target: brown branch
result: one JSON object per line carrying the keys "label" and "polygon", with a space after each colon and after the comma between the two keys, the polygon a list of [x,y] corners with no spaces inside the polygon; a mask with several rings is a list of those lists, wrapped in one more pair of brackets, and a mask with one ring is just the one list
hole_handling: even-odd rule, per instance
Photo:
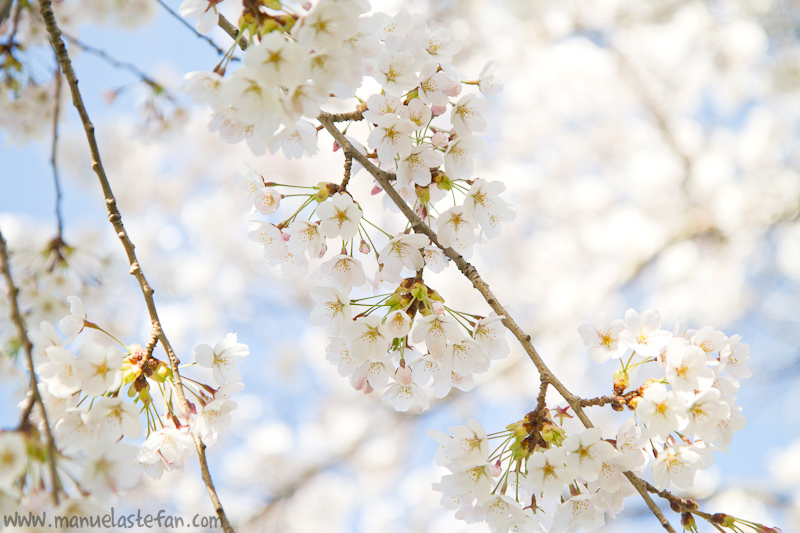
{"label": "brown branch", "polygon": [[18,339],[24,350],[30,373],[30,399],[24,411],[20,424],[20,429],[25,430],[29,427],[30,421],[29,419],[34,405],[38,404],[41,409],[47,447],[47,462],[52,484],[52,493],[55,503],[59,504],[59,493],[61,489],[61,484],[56,469],[56,446],[51,430],[46,410],[38,388],[38,382],[34,368],[32,343],[27,335],[26,328],[19,308],[18,299],[19,289],[14,283],[10,271],[7,244],[0,231],[0,269],[5,279],[10,306],[10,318],[16,329]]}
{"label": "brown branch", "polygon": [[362,110],[358,109],[355,111],[347,113],[329,114],[329,120],[332,122],[341,122],[356,121],[360,121],[364,119]]}
{"label": "brown branch", "polygon": [[173,102],[175,99],[166,89],[163,85],[157,82],[143,71],[131,63],[121,61],[111,56],[103,50],[86,44],[67,34],[62,33],[62,36],[68,41],[82,50],[95,55],[114,67],[128,71],[137,76],[140,80],[151,88],[156,94],[163,93]]}
{"label": "brown branch", "polygon": [[[408,205],[390,184],[395,178],[394,174],[379,169],[363,154],[355,149],[333,122],[329,114],[322,112],[317,118],[345,151],[350,153],[375,179],[408,220],[415,232],[425,235],[451,259],[462,273],[482,295],[487,303],[498,316],[503,316],[502,322],[517,339],[539,372],[541,380],[553,386],[572,408],[585,427],[592,429],[593,425],[583,411],[579,398],[571,393],[549,369],[532,344],[530,335],[526,334],[499,302],[475,268],[454,250],[439,243],[437,236]],[[625,474],[665,529],[671,533],[675,531],[647,492],[642,480],[630,473]]]}
{"label": "brown branch", "polygon": [[352,162],[352,154],[348,152],[345,152],[345,157],[343,179],[339,186],[339,190],[345,190],[351,178]]}
{"label": "brown branch", "polygon": [[235,531],[230,524],[215,489],[211,475],[209,470],[205,453],[206,446],[199,437],[193,436],[198,453],[198,456],[201,469],[201,475],[215,511],[221,523],[224,533],[232,533]]}
{"label": "brown branch", "polygon": [[[121,215],[116,206],[116,200],[102,164],[93,125],[88,115],[78,87],[78,82],[53,12],[50,0],[40,0],[40,7],[52,44],[62,71],[67,79],[71,91],[73,104],[80,116],[84,128],[92,159],[92,169],[96,174],[102,188],[109,219],[126,252],[130,267],[130,272],[138,281],[148,309],[153,335],[157,337],[169,358],[175,392],[182,412],[186,413],[190,411],[184,392],[179,371],[179,361],[163,330],[157,313],[153,296],[153,290],[149,285],[140,267],[134,250],[134,246],[122,222]],[[196,441],[198,456],[204,480],[219,518],[226,533],[234,532],[216,495],[209,473],[203,445]]]}
{"label": "brown branch", "polygon": [[220,13],[218,21],[218,26],[222,29],[233,39],[237,41],[237,43],[241,50],[245,50],[248,45],[247,39],[240,35],[239,29],[235,26],[229,21]]}
{"label": "brown branch", "polygon": [[183,25],[193,32],[197,37],[202,39],[209,43],[217,52],[220,56],[226,52],[214,43],[209,37],[198,32],[196,28],[189,23],[187,21],[161,0],[156,0],[168,13],[179,21]]}

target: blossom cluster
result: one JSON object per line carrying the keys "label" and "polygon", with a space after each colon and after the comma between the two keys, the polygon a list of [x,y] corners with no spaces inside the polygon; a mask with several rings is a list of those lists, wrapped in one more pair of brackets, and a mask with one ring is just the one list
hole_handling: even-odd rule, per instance
{"label": "blossom cluster", "polygon": [[[212,108],[211,129],[226,123],[220,134],[231,142],[245,138],[255,153],[282,148],[290,158],[316,151],[318,129],[303,118],[315,118],[330,94],[340,99],[351,97],[368,74],[380,85],[380,91],[364,97],[350,117],[352,123],[367,122],[364,144],[349,136],[353,145],[394,175],[392,186],[436,232],[439,244],[467,255],[480,238],[498,236],[502,221],[513,218],[514,213],[500,196],[505,185],[472,177],[472,159],[484,142],[474,134],[484,131],[489,103],[477,93],[461,95],[462,86],[476,86],[485,97],[495,96],[502,86],[493,79],[497,63],[488,63],[478,80],[467,80],[453,65],[453,56],[461,48],[446,28],[429,29],[426,21],[403,10],[393,17],[380,13],[364,17],[365,3],[321,1],[289,28],[278,28],[252,40],[245,53],[244,65],[225,78],[218,72],[189,73],[185,88],[196,102],[207,102]],[[424,282],[424,272],[441,273],[449,264],[445,254],[424,235],[411,233],[404,219],[396,228],[381,228],[369,220],[347,186],[351,177],[349,167],[342,184],[322,183],[305,187],[308,193],[296,193],[303,185],[278,183],[252,169],[235,174],[234,182],[247,193],[249,211],[272,216],[283,204],[282,188],[292,187],[292,197],[306,199],[279,223],[253,221],[249,237],[261,244],[271,265],[280,265],[285,276],[306,270],[310,261],[323,260],[313,275],[318,284],[310,293],[316,303],[311,319],[313,325],[326,326],[331,337],[326,356],[357,390],[367,392],[387,387],[383,397],[403,412],[415,405],[427,410],[431,396],[442,398],[453,388],[471,390],[474,374],[487,371],[490,360],[504,357],[508,352],[500,317],[466,313],[446,307],[444,297]],[[453,201],[451,208],[441,205],[446,198]]]}
{"label": "blossom cluster", "polygon": [[[70,295],[70,313],[57,322],[62,336],[50,322],[42,321],[39,329],[28,332],[33,346],[34,369],[39,379],[38,390],[44,404],[59,456],[57,468],[75,482],[78,492],[94,495],[96,499],[135,487],[142,469],[156,479],[169,470],[183,471],[185,458],[195,449],[194,439],[200,439],[207,446],[213,446],[230,424],[230,413],[237,405],[229,396],[243,388],[236,364],[249,353],[248,346],[237,342],[236,334],[231,334],[214,346],[200,345],[195,348],[195,361],[198,366],[211,369],[217,386],[213,387],[194,380],[183,381],[183,392],[192,394],[185,409],[177,401],[174,376],[168,364],[155,358],[139,345],[107,346],[88,339],[76,350],[67,348],[85,328],[106,332],[100,326],[87,320],[82,300]],[[21,488],[38,486],[36,479],[41,453],[33,452],[40,444],[22,432],[5,432],[0,437],[0,455],[3,459],[3,474],[0,480],[0,493],[17,499],[23,496]],[[24,410],[31,400],[29,396],[19,406]],[[146,418],[143,430],[142,412]]]}
{"label": "blossom cluster", "polygon": [[[685,322],[677,322],[671,331],[662,330],[659,312],[627,310],[624,321],[600,313],[592,324],[579,327],[579,331],[595,360],[619,359],[622,369],[615,374],[614,395],[601,404],[609,404],[616,410],[630,409],[635,415],[625,420],[612,439],[604,439],[600,428],[581,429],[563,422],[568,409],[536,409],[502,432],[488,436],[476,421],[449,429],[451,434],[435,431],[429,434],[441,444],[436,457],[438,464],[450,470],[434,488],[443,494],[442,505],[456,511],[456,517],[471,522],[486,521],[493,532],[522,531],[572,531],[602,527],[606,514],[612,517],[622,511],[626,497],[636,492],[624,475],[627,471],[642,477],[649,464],[657,490],[669,488],[691,489],[698,470],[710,467],[715,450],[727,451],[734,432],[744,427],[744,418],[734,401],[740,379],[751,376],[745,365],[750,351],[738,335],[729,337],[709,326],[689,331]],[[657,376],[627,392],[633,368],[650,365]],[[489,442],[494,438],[502,440],[493,452]]]}

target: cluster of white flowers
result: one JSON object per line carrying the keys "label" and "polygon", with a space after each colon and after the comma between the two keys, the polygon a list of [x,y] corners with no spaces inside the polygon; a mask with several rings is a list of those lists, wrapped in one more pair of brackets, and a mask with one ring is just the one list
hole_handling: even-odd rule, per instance
{"label": "cluster of white flowers", "polygon": [[[735,401],[741,379],[748,378],[753,374],[745,365],[750,356],[750,347],[737,335],[729,337],[709,326],[689,331],[685,321],[676,322],[671,331],[661,329],[661,317],[657,311],[649,310],[640,314],[631,309],[626,312],[624,320],[614,319],[605,314],[599,314],[591,325],[583,325],[579,331],[593,359],[600,362],[610,358],[619,359],[623,366],[616,376],[615,390],[620,402],[634,409],[644,436],[651,445],[655,460],[653,466],[655,486],[662,490],[671,484],[683,489],[691,488],[696,470],[708,468],[713,460],[711,452],[715,450],[727,451],[734,433],[744,427],[745,419]],[[625,393],[629,385],[629,371],[647,364],[658,369],[654,376],[633,392]]]}
{"label": "cluster of white flowers", "polygon": [[[192,380],[183,382],[184,392],[192,394],[187,412],[177,404],[172,373],[167,363],[147,356],[144,348],[136,344],[122,347],[125,352],[88,340],[79,347],[77,356],[67,347],[86,328],[104,330],[88,320],[80,298],[70,296],[70,313],[57,322],[64,339],[50,322],[42,321],[38,330],[28,332],[33,348],[35,370],[39,378],[39,388],[60,457],[57,466],[75,480],[80,490],[101,499],[134,487],[143,468],[156,479],[166,470],[183,470],[184,460],[195,449],[193,435],[211,447],[230,424],[230,412],[237,407],[229,396],[243,388],[236,364],[249,353],[248,346],[237,342],[236,334],[230,334],[215,346],[201,345],[196,347],[195,359],[198,366],[212,369],[217,388]],[[0,437],[0,457],[3,463],[0,492],[19,498],[19,486],[37,486],[36,483],[16,483],[21,476],[35,476],[38,469],[33,466],[37,461],[25,448],[25,435],[9,431]],[[143,437],[142,412],[146,417],[146,439],[138,445],[131,444]],[[19,405],[24,408],[30,403],[28,398]],[[155,404],[160,401],[164,404],[160,410]]]}
{"label": "cluster of white flowers", "polygon": [[[362,18],[366,3],[321,1],[288,31],[275,30],[252,42],[245,53],[245,66],[224,78],[217,73],[189,73],[186,88],[196,101],[212,104],[212,130],[224,122],[223,137],[234,142],[246,138],[255,153],[283,148],[289,158],[316,150],[318,128],[300,117],[315,118],[330,94],[342,99],[352,96],[367,73],[381,85],[381,92],[360,99],[363,103],[352,115],[354,121],[366,120],[370,128],[365,145],[382,169],[395,172],[394,188],[437,233],[440,243],[466,255],[483,234],[489,238],[499,235],[501,222],[513,218],[514,213],[500,196],[505,185],[471,177],[473,156],[484,142],[473,134],[485,130],[488,102],[475,93],[460,96],[463,84],[475,86],[489,98],[502,88],[494,78],[496,63],[487,64],[478,80],[467,81],[453,66],[453,56],[460,48],[447,29],[429,29],[425,20],[403,10],[393,17],[381,13]],[[285,276],[306,270],[309,260],[323,260],[314,275],[320,284],[310,293],[317,304],[312,313],[312,325],[327,326],[332,336],[327,357],[357,390],[367,392],[388,387],[383,398],[403,412],[415,405],[428,409],[431,395],[441,399],[453,388],[471,390],[475,373],[487,371],[490,360],[508,355],[500,317],[464,313],[445,307],[443,297],[423,282],[424,271],[439,273],[447,267],[446,255],[424,235],[409,233],[405,219],[394,231],[381,229],[365,219],[361,206],[347,189],[348,175],[342,185],[320,182],[307,194],[296,194],[298,184],[292,184],[294,196],[307,199],[279,224],[255,221],[249,236],[262,245],[271,264],[280,265]],[[236,174],[233,181],[247,193],[249,211],[271,216],[280,208],[283,197],[279,185],[251,169]],[[342,238],[335,255],[327,254],[329,240]],[[456,204],[448,208],[437,205],[448,197]],[[421,388],[431,380],[431,390]]]}
{"label": "cluster of white flowers", "polygon": [[[530,412],[522,421],[508,426],[507,431],[488,436],[476,421],[449,429],[451,433],[429,432],[441,445],[436,457],[438,464],[451,470],[434,488],[443,494],[442,504],[468,522],[486,521],[493,533],[513,531],[573,531],[602,527],[606,514],[612,517],[622,511],[626,497],[636,493],[623,474],[628,471],[641,476],[651,461],[655,488],[662,490],[672,485],[683,490],[693,487],[696,472],[712,465],[712,450],[727,450],[734,432],[744,427],[744,418],[734,402],[740,379],[751,375],[744,365],[749,357],[749,347],[736,336],[730,337],[709,327],[688,331],[684,322],[677,323],[672,332],[662,330],[659,312],[629,310],[622,321],[600,313],[592,324],[578,329],[595,360],[621,359],[622,369],[615,375],[613,402],[618,411],[625,405],[636,413],[622,424],[613,440],[605,440],[599,428],[573,430],[554,421],[565,409],[552,410],[556,416],[550,417],[547,410]],[[627,393],[629,370],[647,363],[659,369],[658,377]],[[492,452],[489,440],[502,439]]]}

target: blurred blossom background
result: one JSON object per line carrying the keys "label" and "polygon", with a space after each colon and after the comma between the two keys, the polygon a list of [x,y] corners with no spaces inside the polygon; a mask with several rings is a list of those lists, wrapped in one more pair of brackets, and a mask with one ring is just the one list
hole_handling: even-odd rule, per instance
{"label": "blurred blossom background", "polygon": [[[392,14],[404,7],[446,27],[465,45],[455,60],[461,72],[476,74],[488,60],[499,60],[504,89],[488,112],[487,149],[476,162],[476,176],[508,184],[504,197],[518,213],[500,237],[477,247],[471,261],[532,339],[547,363],[572,391],[584,397],[609,394],[615,365],[592,363],[576,329],[602,310],[621,318],[627,308],[660,310],[666,329],[683,317],[692,329],[710,325],[751,344],[753,378],[744,382],[737,398],[748,423],[688,494],[710,512],[725,512],[792,531],[800,530],[800,317],[800,40],[800,7],[790,0],[642,1],[630,0],[408,1],[372,1],[374,9]],[[252,353],[240,363],[246,389],[238,395],[233,426],[208,453],[212,475],[227,512],[241,532],[375,531],[398,532],[488,531],[485,525],[457,522],[430,487],[446,471],[433,463],[437,443],[425,433],[476,420],[490,433],[520,419],[534,407],[539,384],[535,368],[511,338],[512,356],[493,365],[468,394],[455,391],[421,415],[397,413],[378,396],[355,391],[325,359],[326,331],[309,325],[311,281],[302,273],[286,279],[248,238],[243,194],[229,179],[249,163],[269,180],[307,185],[340,180],[341,156],[323,131],[316,156],[290,162],[280,154],[255,158],[244,144],[227,145],[206,129],[209,113],[179,92],[185,72],[213,69],[219,56],[155,2],[63,0],[64,31],[81,43],[135,65],[167,90],[158,95],[136,75],[73,43],[70,48],[89,112],[97,128],[102,157],[126,225],[155,296],[165,330],[182,361],[191,361],[196,344],[214,344],[233,331]],[[146,343],[150,332],[144,304],[106,215],[79,120],[63,90],[58,160],[62,176],[65,243],[75,248],[68,271],[49,284],[22,287],[29,326],[67,314],[67,295],[80,294],[89,317],[127,343]],[[29,107],[0,98],[0,226],[12,249],[16,277],[32,279],[46,270],[41,252],[55,235],[54,192],[50,163],[53,53],[44,46],[27,51],[40,93]],[[194,460],[188,460],[186,474],[168,473],[158,482],[145,477],[124,504],[147,511],[167,508],[181,515],[214,514]],[[453,306],[487,314],[489,310],[466,281],[451,267],[429,283]],[[631,497],[623,514],[600,529],[605,532],[657,531],[660,527],[641,501]],[[2,428],[14,427],[24,379],[2,359]],[[609,438],[630,414],[590,410],[589,414]],[[68,24],[68,14],[83,9],[96,13],[95,24]],[[12,336],[4,299],[0,335]],[[231,42],[218,28],[209,34],[222,48]],[[364,172],[352,178],[365,193],[371,187]],[[238,7],[224,3],[222,12],[235,21]],[[566,405],[555,395],[548,395],[549,406]]]}

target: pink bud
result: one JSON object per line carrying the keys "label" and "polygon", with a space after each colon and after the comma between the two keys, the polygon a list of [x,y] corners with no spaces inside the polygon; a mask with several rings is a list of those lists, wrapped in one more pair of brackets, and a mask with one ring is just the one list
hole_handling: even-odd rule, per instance
{"label": "pink bud", "polygon": [[304,10],[309,11],[312,7],[312,3],[309,1],[302,3],[301,6]]}
{"label": "pink bud", "polygon": [[369,383],[370,382],[366,382],[366,384],[363,390],[363,391],[364,394],[368,394],[374,391],[374,390]]}
{"label": "pink bud", "polygon": [[318,257],[319,258],[321,259],[327,252],[328,248],[326,243],[323,243],[320,253]]}
{"label": "pink bud", "polygon": [[452,84],[445,88],[443,92],[450,97],[454,97],[458,96],[461,92],[461,84],[457,82],[453,82]]}
{"label": "pink bud", "polygon": [[371,195],[376,195],[383,191],[382,190],[379,186],[375,185],[371,191]]}
{"label": "pink bud", "polygon": [[495,477],[500,476],[503,470],[502,467],[501,462],[499,459],[493,466],[492,464],[492,476]]}
{"label": "pink bud", "polygon": [[363,390],[364,388],[369,386],[366,379],[366,375],[359,376],[358,374],[352,374],[350,380],[351,384],[355,390]]}
{"label": "pink bud", "polygon": [[444,114],[446,111],[446,106],[442,106],[434,104],[431,107],[431,111],[433,116],[438,116]]}
{"label": "pink bud", "polygon": [[433,134],[431,138],[431,141],[434,146],[442,149],[446,148],[449,139],[447,134],[440,131]]}
{"label": "pink bud", "polygon": [[438,301],[434,301],[432,304],[432,309],[436,314],[440,316],[444,315],[444,307],[442,302]]}
{"label": "pink bud", "polygon": [[291,237],[291,235],[287,233],[281,232],[281,237],[284,242],[288,242]]}
{"label": "pink bud", "polygon": [[369,253],[371,249],[369,245],[366,241],[362,239],[360,244],[359,251],[363,254],[367,254]]}
{"label": "pink bud", "polygon": [[412,372],[410,367],[399,367],[396,371],[395,375],[395,379],[402,385],[407,386],[411,384],[412,380]]}
{"label": "pink bud", "polygon": [[338,142],[339,141],[334,141],[333,149],[333,153],[334,152],[338,151],[341,147]]}

